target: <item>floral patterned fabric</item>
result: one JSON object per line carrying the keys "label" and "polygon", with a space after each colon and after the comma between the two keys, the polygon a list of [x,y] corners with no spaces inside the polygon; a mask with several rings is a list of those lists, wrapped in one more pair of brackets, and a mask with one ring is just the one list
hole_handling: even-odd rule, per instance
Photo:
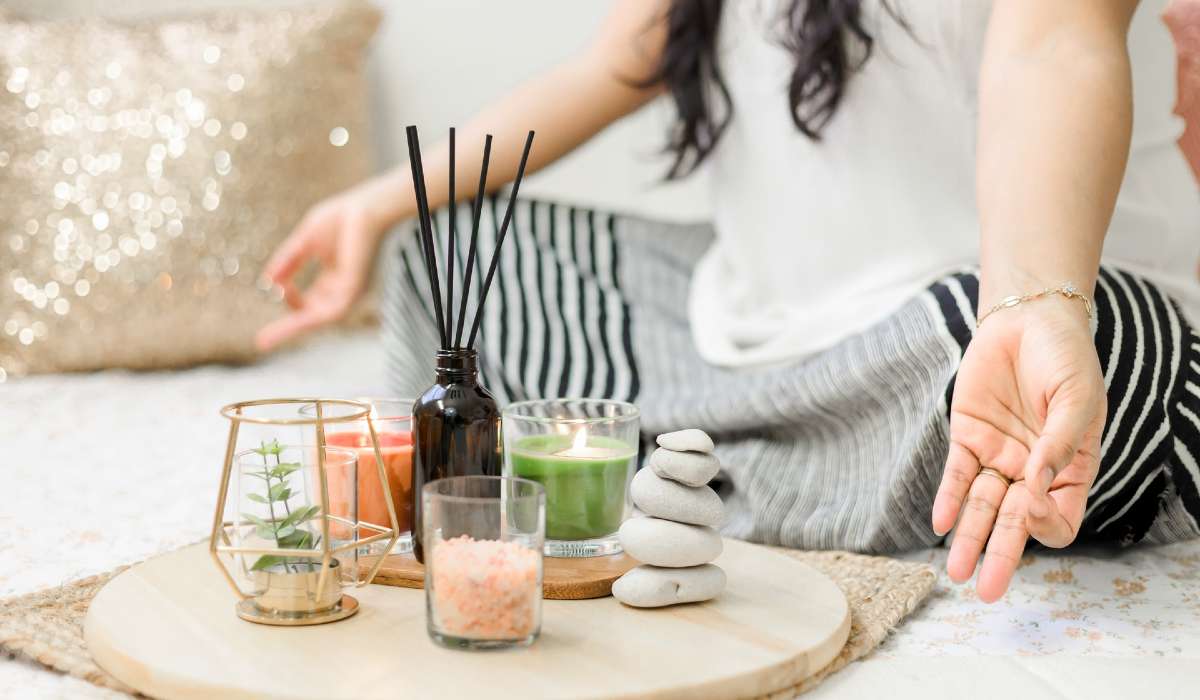
{"label": "floral patterned fabric", "polygon": [[[1135,547],[1119,551],[1103,548],[1072,549],[1067,553],[1041,551],[1025,554],[1008,595],[994,605],[981,605],[970,586],[955,586],[942,574],[925,606],[905,621],[901,632],[891,637],[876,653],[895,656],[962,655],[1084,655],[1200,657],[1200,540],[1157,547]],[[944,573],[946,550],[936,549],[903,557],[928,562]]]}

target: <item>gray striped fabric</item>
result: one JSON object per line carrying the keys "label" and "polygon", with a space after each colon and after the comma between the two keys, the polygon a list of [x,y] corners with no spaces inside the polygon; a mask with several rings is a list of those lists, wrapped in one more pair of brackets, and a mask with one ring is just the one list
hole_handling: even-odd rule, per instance
{"label": "gray striped fabric", "polygon": [[[715,436],[724,468],[718,485],[731,513],[726,535],[799,548],[891,552],[936,544],[928,519],[947,450],[947,402],[958,363],[974,330],[977,278],[968,270],[937,283],[885,321],[810,359],[777,367],[734,370],[707,365],[693,347],[687,316],[687,292],[692,269],[713,238],[708,225],[675,225],[526,200],[520,201],[485,312],[479,343],[483,379],[501,402],[540,397],[598,397],[637,401],[646,437],[685,427],[700,427]],[[1111,396],[1101,468],[1081,537],[1126,542],[1175,540],[1200,535],[1200,480],[1194,456],[1200,453],[1200,346],[1173,304],[1140,278],[1105,269],[1097,296],[1097,345]],[[421,254],[409,227],[389,241],[386,266],[385,333],[396,393],[415,396],[432,382],[432,359],[437,340]],[[483,265],[490,259],[503,204],[493,199],[485,209],[479,242]],[[459,232],[470,219],[465,206],[459,210]],[[438,230],[446,231],[446,210],[438,213]],[[465,236],[459,240],[460,268],[465,258]]]}

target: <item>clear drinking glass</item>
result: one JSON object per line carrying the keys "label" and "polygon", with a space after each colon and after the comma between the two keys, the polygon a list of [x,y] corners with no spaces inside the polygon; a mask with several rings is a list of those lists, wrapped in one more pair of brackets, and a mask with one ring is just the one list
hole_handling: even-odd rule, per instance
{"label": "clear drinking glass", "polygon": [[[413,440],[410,415],[415,400],[403,398],[356,398],[371,407],[370,419],[374,426],[392,500],[396,515],[399,538],[393,553],[404,553],[412,550],[412,515],[413,507],[412,482]],[[385,528],[389,527],[388,511],[366,420],[338,424],[326,432],[326,444],[355,450],[358,455],[357,497],[360,521]],[[315,409],[311,404],[301,408],[301,415],[315,416]]]}
{"label": "clear drinking glass", "polygon": [[503,412],[504,450],[504,475],[529,479],[542,484],[546,493],[546,555],[556,557],[585,557],[615,554],[621,551],[616,531],[631,512],[627,491],[636,467],[639,433],[639,410],[632,404],[616,401],[584,399],[545,399],[510,404]]}
{"label": "clear drinking glass", "polygon": [[435,480],[422,488],[423,534],[428,633],[435,642],[451,648],[480,649],[531,645],[541,628],[545,494],[540,484],[527,480],[492,476],[463,476]]}

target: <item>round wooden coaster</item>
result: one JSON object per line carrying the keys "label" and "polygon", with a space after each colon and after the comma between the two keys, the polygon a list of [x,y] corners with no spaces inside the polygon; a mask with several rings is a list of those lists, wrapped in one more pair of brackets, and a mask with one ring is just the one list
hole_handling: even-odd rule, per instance
{"label": "round wooden coaster", "polygon": [[[635,560],[623,554],[582,558],[544,557],[543,588],[543,598],[557,600],[577,600],[610,596],[613,582],[639,563]],[[389,556],[374,579],[374,584],[412,588],[424,588],[424,567],[410,554]]]}
{"label": "round wooden coaster", "polygon": [[341,622],[309,627],[270,627],[242,621],[235,613],[235,599],[201,544],[136,565],[111,580],[94,598],[83,627],[89,650],[100,667],[147,695],[172,698],[461,698],[621,697],[696,698],[756,697],[791,687],[829,663],[845,643],[850,625],[847,601],[833,582],[807,565],[758,546],[728,540],[718,563],[728,572],[729,586],[719,598],[705,603],[650,610],[627,608],[611,598],[545,602],[542,637],[531,648],[481,653],[450,650],[437,646],[426,637],[424,593],[404,588],[370,586],[353,591],[362,605],[358,614]]}

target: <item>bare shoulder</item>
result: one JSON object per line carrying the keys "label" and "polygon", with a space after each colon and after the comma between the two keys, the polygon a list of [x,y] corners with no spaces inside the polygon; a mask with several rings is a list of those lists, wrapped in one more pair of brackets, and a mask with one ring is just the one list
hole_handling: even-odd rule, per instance
{"label": "bare shoulder", "polygon": [[620,0],[613,5],[612,10],[597,33],[588,51],[588,57],[596,66],[601,66],[614,77],[628,83],[641,83],[651,78],[659,65],[668,34],[668,18],[671,0]]}

